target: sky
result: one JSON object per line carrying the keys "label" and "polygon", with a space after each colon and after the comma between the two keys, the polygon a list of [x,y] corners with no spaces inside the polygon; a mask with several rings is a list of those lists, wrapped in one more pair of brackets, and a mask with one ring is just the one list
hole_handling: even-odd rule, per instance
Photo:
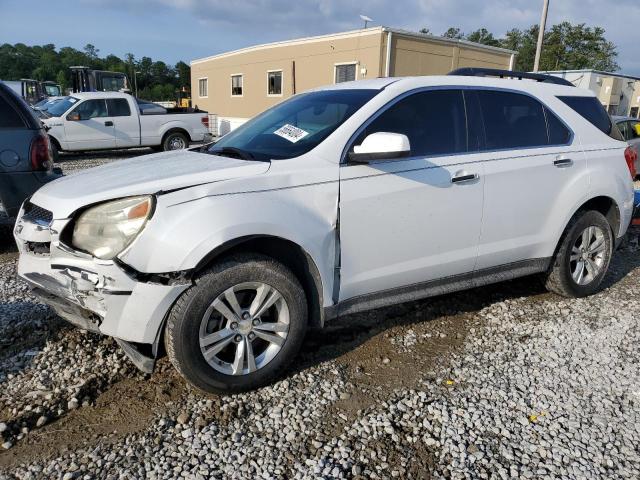
{"label": "sky", "polygon": [[[122,57],[129,51],[137,57],[147,56],[173,64],[179,60],[189,61],[227,51],[262,43],[362,28],[361,13],[375,20],[372,24],[414,30],[425,27],[439,35],[451,26],[460,27],[464,33],[484,27],[499,37],[512,28],[524,28],[539,22],[543,0],[262,0],[37,0],[0,0],[0,43],[24,43],[29,45],[53,43],[58,47],[69,46],[80,49],[87,43],[95,44],[102,56],[112,53]],[[640,0],[550,0],[548,25],[566,21],[605,27],[607,39],[618,45],[618,63],[624,73],[640,76]]]}

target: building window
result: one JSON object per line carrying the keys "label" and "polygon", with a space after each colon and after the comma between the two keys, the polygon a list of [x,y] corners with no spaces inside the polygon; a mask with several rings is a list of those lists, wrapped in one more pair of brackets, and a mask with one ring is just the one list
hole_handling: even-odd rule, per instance
{"label": "building window", "polygon": [[201,78],[198,83],[199,87],[199,96],[200,98],[204,98],[208,97],[208,78]]}
{"label": "building window", "polygon": [[241,74],[231,75],[231,95],[234,96],[242,96],[243,94],[243,75]]}
{"label": "building window", "polygon": [[344,82],[353,81],[356,79],[356,63],[351,63],[349,64],[339,64],[335,65],[335,75],[334,79],[335,83],[340,83]]}
{"label": "building window", "polygon": [[278,96],[282,96],[282,71],[268,71],[268,95]]}
{"label": "building window", "polygon": [[632,117],[638,118],[639,108],[640,107],[631,107],[629,116],[630,115]]}

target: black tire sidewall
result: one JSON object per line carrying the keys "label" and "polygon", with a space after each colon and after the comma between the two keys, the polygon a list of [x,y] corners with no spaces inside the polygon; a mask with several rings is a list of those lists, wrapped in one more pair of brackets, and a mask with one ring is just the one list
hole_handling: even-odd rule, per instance
{"label": "black tire sidewall", "polygon": [[55,142],[56,141],[54,141],[50,139],[51,155],[53,163],[57,163],[59,159],[59,150]]}
{"label": "black tire sidewall", "polygon": [[185,149],[189,147],[189,142],[185,134],[181,132],[173,132],[169,134],[168,134],[164,140],[163,145],[163,147],[162,145],[164,151],[176,151],[170,149],[169,146],[171,139],[175,137],[179,137],[182,138],[185,143]]}
{"label": "black tire sidewall", "polygon": [[[572,226],[567,234],[562,250],[561,267],[561,273],[566,286],[571,290],[573,296],[578,297],[588,296],[598,291],[603,280],[607,272],[613,253],[613,236],[610,225],[607,220],[600,212],[594,211],[590,211],[583,213]],[[605,263],[600,272],[593,281],[586,285],[580,285],[575,282],[571,273],[570,261],[571,251],[574,244],[585,229],[590,226],[594,226],[599,228],[605,233],[606,254]]]}
{"label": "black tire sidewall", "polygon": [[[303,289],[293,274],[282,265],[268,258],[253,256],[249,258],[235,258],[218,265],[198,278],[195,285],[185,292],[185,302],[177,302],[167,327],[173,330],[167,337],[173,343],[171,347],[179,370],[195,387],[210,393],[230,393],[244,391],[260,387],[271,382],[277,378],[297,354],[302,344],[307,327],[307,307]],[[283,296],[289,309],[290,325],[286,341],[276,356],[266,365],[255,372],[238,376],[227,375],[216,370],[207,363],[202,354],[199,343],[199,335],[202,318],[213,300],[230,287],[244,282],[263,282],[277,289]]]}

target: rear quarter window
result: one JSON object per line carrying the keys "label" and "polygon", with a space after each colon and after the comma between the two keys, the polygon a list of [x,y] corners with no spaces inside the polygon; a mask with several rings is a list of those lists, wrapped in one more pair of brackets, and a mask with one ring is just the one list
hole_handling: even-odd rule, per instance
{"label": "rear quarter window", "polygon": [[107,102],[108,112],[109,116],[115,117],[118,116],[131,116],[131,111],[127,99],[108,99]]}
{"label": "rear quarter window", "polygon": [[22,129],[27,127],[22,117],[15,109],[11,103],[0,94],[0,129]]}
{"label": "rear quarter window", "polygon": [[545,107],[545,114],[547,121],[547,125],[550,145],[566,145],[571,139],[571,131],[566,126],[555,114]]}
{"label": "rear quarter window", "polygon": [[608,136],[617,140],[623,140],[621,133],[611,120],[611,118],[597,98],[588,96],[559,96],[558,98]]}

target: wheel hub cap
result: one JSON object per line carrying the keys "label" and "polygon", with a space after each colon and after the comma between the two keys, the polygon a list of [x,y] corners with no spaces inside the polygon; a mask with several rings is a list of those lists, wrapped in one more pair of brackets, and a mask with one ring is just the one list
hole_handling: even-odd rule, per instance
{"label": "wheel hub cap", "polygon": [[252,331],[253,325],[251,320],[244,320],[240,322],[239,321],[239,325],[238,329],[240,333],[246,335],[250,332]]}

